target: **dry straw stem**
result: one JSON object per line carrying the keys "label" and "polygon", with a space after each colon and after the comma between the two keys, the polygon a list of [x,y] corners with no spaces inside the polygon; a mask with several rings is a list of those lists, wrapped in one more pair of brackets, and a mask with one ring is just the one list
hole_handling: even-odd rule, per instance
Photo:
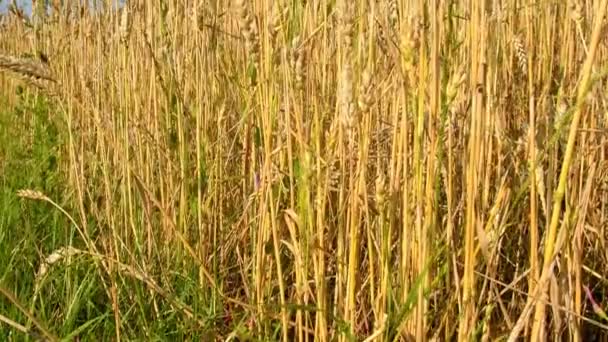
{"label": "dry straw stem", "polygon": [[83,253],[82,251],[70,246],[67,247],[62,247],[54,251],[42,261],[39,267],[38,271],[35,275],[35,285],[33,298],[32,302],[35,302],[39,293],[41,284],[48,272],[50,267],[63,260],[66,259],[70,260],[72,256]]}
{"label": "dry straw stem", "polygon": [[21,59],[13,57],[0,54],[0,68],[8,70],[30,78],[41,80],[45,80],[51,82],[56,82],[49,69],[41,63],[38,63],[28,59]]}
{"label": "dry straw stem", "polygon": [[14,328],[23,333],[29,333],[28,329],[24,326],[10,319],[5,316],[0,314],[0,321]]}
{"label": "dry straw stem", "polygon": [[[85,15],[73,20],[56,13],[35,36],[16,17],[0,31],[0,51],[21,51],[33,48],[24,36],[31,35],[37,48],[50,51],[56,84],[34,75],[33,68],[16,68],[16,60],[4,60],[3,72],[51,87],[61,95],[51,109],[64,113],[69,130],[58,132],[69,150],[67,191],[72,190],[77,223],[92,239],[105,258],[78,255],[74,260],[98,263],[110,301],[99,304],[102,311],[114,311],[117,341],[147,329],[162,335],[173,323],[144,326],[149,317],[166,317],[166,310],[179,311],[178,319],[191,321],[183,310],[156,295],[155,286],[183,288],[183,281],[196,283],[188,307],[209,311],[214,318],[226,313],[250,323],[247,328],[254,339],[269,340],[274,333],[287,340],[339,340],[351,333],[356,340],[411,337],[455,340],[459,330],[454,322],[462,317],[462,340],[481,328],[486,339],[510,332],[526,300],[521,294],[534,294],[525,280],[539,278],[526,268],[539,248],[527,248],[533,221],[547,224],[566,144],[536,149],[531,139],[525,154],[525,137],[557,136],[550,101],[567,101],[586,53],[579,33],[590,36],[590,18],[602,0],[590,1],[575,12],[577,21],[561,19],[567,4],[541,2],[521,7],[521,1],[346,1],[312,2],[222,0],[199,3],[194,15],[184,1],[131,1],[127,11]],[[598,114],[606,113],[603,96],[593,99],[585,138],[576,141],[581,163],[570,172],[568,203],[579,209],[587,197],[588,214],[579,220],[585,232],[604,236],[608,198],[601,190],[602,177],[594,177],[589,195],[582,191],[587,165],[597,158],[599,174],[606,161],[606,146]],[[126,275],[140,280],[155,277],[137,313],[120,304],[131,300],[133,281],[119,281]],[[601,273],[604,241],[580,240],[585,264]],[[575,334],[592,326],[583,318],[577,328],[562,310],[551,312],[553,329]],[[47,272],[73,252],[65,248],[52,251],[45,264]],[[577,285],[560,272],[559,293],[575,293]],[[223,333],[238,329],[239,322],[214,322]],[[186,268],[189,280],[161,272]],[[8,101],[28,101],[3,87]],[[30,199],[49,201],[43,193],[23,192]],[[537,188],[543,210],[531,206]],[[133,271],[108,261],[109,257],[134,267]],[[418,278],[423,265],[429,265],[426,280]],[[405,303],[412,305],[406,316],[399,316]],[[200,329],[197,324],[183,324],[184,329]],[[510,142],[520,139],[522,143],[516,151]],[[447,253],[431,258],[439,248]],[[602,46],[596,60],[608,51]],[[519,49],[512,37],[520,35]],[[575,244],[568,238],[564,249]]]}
{"label": "dry straw stem", "polygon": [[[604,24],[604,18],[608,4],[608,0],[603,0],[598,10],[592,35],[590,50],[581,72],[582,78],[579,85],[577,99],[569,132],[568,141],[559,178],[559,182],[555,192],[551,219],[546,237],[543,261],[543,267],[538,287],[540,295],[544,298],[547,294],[547,289],[548,283],[546,283],[553,271],[553,265],[552,261],[556,252],[555,240],[558,233],[557,229],[559,224],[559,220],[561,215],[562,203],[565,193],[571,164],[575,146],[578,128],[582,115],[582,110],[585,103],[587,93],[589,90],[592,68],[601,36],[602,27]],[[528,307],[535,304],[536,308],[532,327],[531,340],[538,341],[545,317],[545,303],[536,299],[535,296],[531,296],[519,320],[526,320],[525,315],[529,313]],[[509,340],[514,341],[519,335],[520,331],[514,329],[511,333]]]}
{"label": "dry straw stem", "polygon": [[0,70],[7,70],[14,74],[20,79],[46,93],[52,97],[57,96],[57,94],[54,87],[57,85],[57,81],[53,76],[47,65],[28,59],[17,58],[0,54]]}
{"label": "dry straw stem", "polygon": [[172,228],[178,239],[187,251],[200,266],[200,270],[211,285],[219,294],[222,297],[226,300],[242,307],[249,307],[249,305],[241,301],[229,297],[222,293],[217,283],[213,277],[205,267],[203,262],[200,259],[194,249],[180,231],[176,229],[176,224],[171,217],[151,193],[149,189],[146,187],[138,176],[134,175],[134,179],[136,184],[144,197],[154,205],[162,214],[162,215]]}
{"label": "dry straw stem", "polygon": [[7,299],[32,322],[45,338],[50,342],[59,341],[59,339],[52,334],[46,327],[42,322],[35,318],[35,316],[25,308],[13,294],[13,293],[6,288],[0,284],[0,294],[2,295]]}
{"label": "dry straw stem", "polygon": [[82,255],[87,255],[97,260],[113,264],[118,272],[136,279],[142,282],[150,289],[168,301],[174,307],[187,317],[197,322],[201,327],[205,326],[205,322],[196,317],[193,309],[186,304],[182,302],[172,293],[163,289],[152,277],[136,269],[135,267],[125,264],[110,257],[96,253],[78,249],[68,245],[68,247],[63,247],[54,252],[45,259],[46,267],[42,265],[38,275],[40,279],[42,272],[46,273],[47,267],[59,261],[62,257],[66,257],[79,254]]}
{"label": "dry straw stem", "polygon": [[0,314],[0,322],[2,322],[19,331],[24,334],[28,335],[33,339],[37,341],[45,342],[49,341],[38,334],[24,326],[12,320],[5,316]]}
{"label": "dry straw stem", "polygon": [[[19,197],[46,202],[52,205],[65,215],[74,226],[78,232],[89,251],[94,253],[98,253],[98,249],[89,236],[87,231],[81,228],[76,222],[72,216],[67,211],[54,201],[39,191],[28,189],[23,189],[16,192]],[[103,268],[107,270],[106,264],[102,264]],[[72,253],[74,251],[68,251],[68,253]]]}
{"label": "dry straw stem", "polygon": [[[498,296],[502,296],[511,291],[520,295],[525,296],[529,295],[529,293],[525,291],[519,289],[515,286],[520,280],[525,278],[528,274],[527,272],[522,273],[519,277],[514,280],[509,284],[500,281],[500,280],[492,278],[483,272],[475,271],[476,275],[503,288],[498,294]],[[560,305],[556,305],[557,309],[565,314],[567,314],[580,319],[590,324],[603,330],[608,330],[608,325],[576,313],[566,307]],[[544,299],[538,298],[539,301],[543,301],[546,305],[550,305],[552,303],[546,298]],[[586,271],[592,271],[588,269],[584,267]],[[603,281],[605,279],[600,277]],[[517,324],[521,324],[518,321]],[[517,326],[515,329],[519,329]]]}
{"label": "dry straw stem", "polygon": [[82,229],[76,222],[72,216],[63,208],[58,204],[47,196],[40,192],[35,190],[28,189],[18,190],[17,195],[20,197],[29,199],[34,200],[38,200],[48,202],[64,214],[70,221],[78,231],[87,247],[93,251],[95,251],[95,248],[90,239],[87,232]]}
{"label": "dry straw stem", "polygon": [[69,258],[82,252],[81,251],[71,246],[66,247],[62,247],[54,251],[44,259],[39,267],[38,271],[36,275],[37,281],[41,281],[39,280],[46,275],[50,267],[64,259]]}
{"label": "dry straw stem", "polygon": [[475,249],[475,227],[479,221],[478,195],[480,183],[480,171],[477,166],[483,159],[483,120],[483,96],[485,77],[482,66],[485,50],[484,34],[486,30],[481,1],[473,1],[471,9],[470,34],[469,50],[471,58],[470,81],[470,90],[472,99],[471,112],[469,146],[466,173],[466,212],[464,238],[464,252],[465,264],[463,274],[463,287],[462,298],[463,306],[459,324],[458,341],[468,340],[472,331],[477,309],[474,302],[474,298],[476,289],[474,271],[476,266]]}

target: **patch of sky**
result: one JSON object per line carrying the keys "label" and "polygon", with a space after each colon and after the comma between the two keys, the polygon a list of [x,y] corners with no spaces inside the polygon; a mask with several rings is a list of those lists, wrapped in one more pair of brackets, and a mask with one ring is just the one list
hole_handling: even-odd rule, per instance
{"label": "patch of sky", "polygon": [[[9,6],[13,1],[17,7],[23,10],[26,15],[31,16],[32,12],[32,0],[0,0],[0,15],[8,13]],[[96,8],[101,10],[103,1],[97,0],[88,0],[89,8],[94,11]],[[112,6],[115,8],[121,8],[125,4],[127,0],[112,0]],[[38,0],[43,1],[49,6],[51,0]],[[67,0],[68,2],[77,3],[77,0]]]}

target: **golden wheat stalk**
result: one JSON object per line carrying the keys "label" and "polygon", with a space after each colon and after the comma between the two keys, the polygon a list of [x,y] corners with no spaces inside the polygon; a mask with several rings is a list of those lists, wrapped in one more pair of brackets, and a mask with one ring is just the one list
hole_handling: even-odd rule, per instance
{"label": "golden wheat stalk", "polygon": [[0,71],[5,70],[10,72],[15,75],[19,79],[53,97],[58,95],[55,86],[58,83],[47,66],[42,63],[34,61],[30,59],[17,58],[0,54]]}
{"label": "golden wheat stalk", "polygon": [[29,78],[33,78],[39,80],[43,80],[55,83],[56,81],[52,75],[50,70],[45,65],[41,63],[37,63],[29,59],[17,58],[0,54],[0,69],[5,69]]}

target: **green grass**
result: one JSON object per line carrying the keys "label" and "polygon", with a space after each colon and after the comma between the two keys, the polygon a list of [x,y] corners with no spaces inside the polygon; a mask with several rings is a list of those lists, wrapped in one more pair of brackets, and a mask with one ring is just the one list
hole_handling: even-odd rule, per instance
{"label": "green grass", "polygon": [[[73,340],[76,336],[82,341],[114,340],[116,330],[113,307],[105,288],[111,281],[102,278],[93,257],[85,255],[72,256],[71,260],[63,259],[50,266],[45,276],[38,279],[36,275],[45,258],[62,247],[71,246],[86,251],[74,226],[66,216],[49,203],[18,197],[17,192],[23,189],[39,190],[74,216],[78,209],[71,207],[72,193],[67,186],[68,163],[65,144],[68,138],[62,117],[43,98],[21,93],[17,105],[9,107],[6,102],[1,102],[0,122],[0,184],[0,286],[12,293],[21,305],[26,308],[54,335],[62,340]],[[232,331],[243,340],[250,340],[248,329],[239,317],[230,317],[229,321],[225,319],[226,313],[213,311],[209,296],[202,292],[195,281],[197,269],[174,271],[166,276],[164,288],[171,288],[172,292],[178,294],[176,299],[193,309],[196,320],[187,319],[158,295],[151,295],[150,289],[141,281],[125,275],[117,275],[120,304],[121,339],[133,341],[198,340],[211,340],[219,329]],[[30,330],[31,334],[25,334],[0,322],[0,341],[34,341],[40,334],[36,327],[19,308],[6,298],[0,296],[0,314]],[[95,222],[88,218],[89,230],[95,231]],[[39,293],[35,294],[38,281]]]}
{"label": "green grass", "polygon": [[[94,332],[99,338],[102,327],[107,328],[112,321],[107,319],[108,311],[99,281],[91,263],[85,260],[75,259],[68,265],[58,264],[52,266],[46,278],[41,281],[39,296],[35,298],[36,273],[44,258],[60,247],[70,245],[76,233],[65,216],[46,202],[25,200],[16,196],[19,189],[39,190],[62,205],[68,197],[64,186],[66,179],[61,167],[63,160],[60,151],[64,140],[62,123],[42,98],[21,94],[18,104],[11,108],[4,104],[0,113],[0,144],[3,148],[0,157],[0,258],[0,285],[14,294],[23,306],[27,308],[56,335],[66,336],[75,331],[85,336]],[[26,317],[11,303],[3,298],[0,302],[0,312],[10,319],[27,327],[31,326]],[[0,340],[28,340],[25,335],[11,329],[6,325],[0,325]]]}
{"label": "green grass", "polygon": [[[110,336],[114,329],[111,310],[104,295],[100,280],[92,262],[82,257],[76,257],[67,265],[61,262],[53,265],[47,274],[40,282],[40,294],[35,295],[36,274],[45,257],[61,247],[73,244],[76,232],[65,216],[46,202],[25,200],[16,196],[19,189],[30,189],[40,191],[64,207],[69,197],[65,190],[66,175],[61,166],[64,156],[59,152],[66,138],[62,133],[62,124],[43,99],[22,94],[17,105],[9,109],[4,103],[0,116],[0,144],[3,148],[0,157],[0,261],[0,285],[14,294],[22,305],[27,308],[57,336],[79,336],[85,340],[88,335],[92,340]],[[29,328],[32,324],[13,304],[3,298],[0,302],[0,313],[12,320]],[[0,340],[31,340],[31,338],[0,324]]]}

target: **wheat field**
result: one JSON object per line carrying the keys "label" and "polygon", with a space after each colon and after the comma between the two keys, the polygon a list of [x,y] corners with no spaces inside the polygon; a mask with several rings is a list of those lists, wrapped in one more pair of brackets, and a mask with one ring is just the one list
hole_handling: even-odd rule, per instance
{"label": "wheat field", "polygon": [[[27,108],[18,115],[6,111],[4,121],[13,122],[16,137],[26,137],[31,118],[54,124],[57,138],[47,145],[57,155],[56,191],[29,184],[5,184],[24,218],[42,211],[47,216],[15,226],[0,224],[0,257],[10,266],[0,269],[0,336],[22,340],[77,338],[84,340],[309,341],[589,341],[608,339],[608,278],[608,29],[607,0],[437,0],[333,1],[241,0],[175,1],[129,0],[123,8],[113,10],[106,0],[98,12],[52,0],[52,12],[36,1],[31,18],[15,8],[0,20],[0,95],[4,108]],[[44,142],[32,137],[25,146]]]}

